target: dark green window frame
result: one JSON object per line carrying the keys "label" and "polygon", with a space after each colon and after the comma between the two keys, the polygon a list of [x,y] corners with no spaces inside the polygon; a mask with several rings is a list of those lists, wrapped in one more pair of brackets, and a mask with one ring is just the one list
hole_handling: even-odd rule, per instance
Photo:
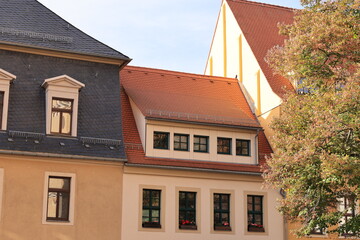
{"label": "dark green window frame", "polygon": [[208,153],[209,145],[209,138],[210,137],[206,136],[195,135],[194,138],[194,152],[199,152]]}
{"label": "dark green window frame", "polygon": [[161,228],[161,223],[160,225],[161,217],[161,190],[147,189],[143,189],[143,193],[142,212],[142,227],[147,228]]}
{"label": "dark green window frame", "polygon": [[189,151],[189,135],[187,134],[181,134],[175,133],[174,136],[174,150],[181,151]]}
{"label": "dark green window frame", "polygon": [[236,139],[236,155],[241,156],[250,156],[250,140]]}
{"label": "dark green window frame", "polygon": [[248,231],[251,232],[265,232],[263,221],[263,198],[265,197],[258,195],[247,195],[247,204],[248,224]]}
{"label": "dark green window frame", "polygon": [[162,132],[154,131],[153,138],[153,148],[156,149],[165,149],[165,150],[169,149],[169,132]]}
{"label": "dark green window frame", "polygon": [[216,193],[213,194],[214,218],[214,230],[231,231],[230,220],[230,194]]}
{"label": "dark green window frame", "polygon": [[196,192],[192,192],[180,191],[179,194],[179,228],[182,229],[196,230],[197,229],[196,222]]}
{"label": "dark green window frame", "polygon": [[217,153],[220,154],[224,154],[231,155],[232,141],[232,140],[233,139],[229,138],[218,137],[217,140]]}

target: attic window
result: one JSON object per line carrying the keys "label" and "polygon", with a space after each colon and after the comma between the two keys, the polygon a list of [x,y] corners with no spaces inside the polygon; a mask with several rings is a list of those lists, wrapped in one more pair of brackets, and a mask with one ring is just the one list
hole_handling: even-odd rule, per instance
{"label": "attic window", "polygon": [[10,84],[15,78],[16,80],[16,76],[2,69],[0,69],[0,130],[6,130],[7,128],[7,118],[8,114],[9,98]]}
{"label": "attic window", "polygon": [[76,137],[77,135],[78,102],[79,96],[79,90],[85,86],[84,84],[66,75],[62,75],[57,77],[46,79],[42,85],[46,90],[46,134],[61,135],[66,135]]}

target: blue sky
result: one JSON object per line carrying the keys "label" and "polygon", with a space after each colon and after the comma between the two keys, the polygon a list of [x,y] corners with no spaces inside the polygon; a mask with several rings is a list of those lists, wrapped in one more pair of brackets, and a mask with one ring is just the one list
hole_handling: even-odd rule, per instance
{"label": "blue sky", "polygon": [[[60,16],[91,36],[99,40],[133,59],[130,65],[165,69],[186,72],[203,74],[220,6],[222,0],[138,0],[134,1],[124,0],[52,0],[38,0]],[[299,0],[261,0],[261,2],[296,8],[301,8]]]}

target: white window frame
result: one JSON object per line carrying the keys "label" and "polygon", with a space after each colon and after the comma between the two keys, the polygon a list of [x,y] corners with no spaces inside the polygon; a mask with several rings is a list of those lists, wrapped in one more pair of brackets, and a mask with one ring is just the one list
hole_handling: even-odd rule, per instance
{"label": "white window frame", "polygon": [[3,107],[2,116],[1,118],[2,120],[0,124],[0,130],[7,130],[8,109],[9,103],[9,97],[10,85],[13,80],[16,79],[16,76],[0,68],[0,92],[4,92]]}
{"label": "white window frame", "polygon": [[[59,225],[74,225],[74,216],[75,194],[75,190],[76,174],[72,173],[47,172],[45,172],[44,186],[43,201],[43,209],[42,224]],[[63,221],[47,220],[47,214],[48,196],[49,176],[60,177],[69,177],[71,178],[70,185],[70,191],[69,212],[69,220],[67,221]]]}
{"label": "white window frame", "polygon": [[[79,92],[81,88],[85,87],[84,84],[66,75],[62,75],[57,77],[46,79],[45,80],[42,85],[46,90],[46,97],[45,101],[46,111],[46,134],[51,134],[51,123],[52,103],[53,98],[68,99],[73,101],[72,117],[71,124],[71,132],[70,136],[75,137],[77,136],[78,107]],[[54,134],[57,135],[62,135],[60,134]]]}

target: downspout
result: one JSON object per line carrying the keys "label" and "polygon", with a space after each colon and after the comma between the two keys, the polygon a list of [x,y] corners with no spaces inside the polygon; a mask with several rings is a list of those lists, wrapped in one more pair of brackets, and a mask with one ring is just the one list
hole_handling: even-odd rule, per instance
{"label": "downspout", "polygon": [[259,160],[258,145],[258,141],[259,129],[257,129],[257,132],[255,138],[255,160],[256,162],[254,163],[259,164]]}

